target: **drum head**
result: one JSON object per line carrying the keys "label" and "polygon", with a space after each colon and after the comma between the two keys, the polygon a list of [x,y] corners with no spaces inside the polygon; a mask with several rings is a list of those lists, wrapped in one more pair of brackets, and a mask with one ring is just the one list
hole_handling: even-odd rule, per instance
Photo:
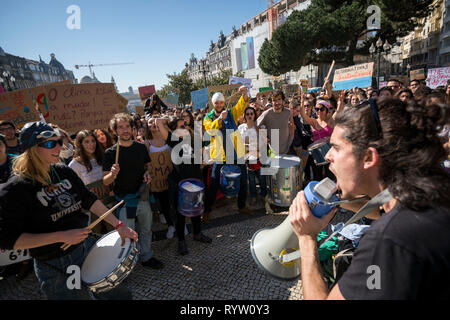
{"label": "drum head", "polygon": [[301,161],[299,157],[292,155],[281,155],[277,156],[274,156],[276,157],[270,159],[270,167],[275,168],[283,168],[281,169],[288,168],[298,166],[300,166]]}
{"label": "drum head", "polygon": [[126,257],[131,245],[131,240],[127,238],[123,247],[121,245],[122,241],[118,232],[116,231],[112,231],[99,239],[91,249],[82,266],[81,271],[81,278],[86,283],[94,283],[106,277],[116,269],[124,257]]}
{"label": "drum head", "polygon": [[203,182],[197,179],[186,179],[179,182],[179,187],[185,191],[193,193],[196,193],[201,191],[205,189],[205,186]]}
{"label": "drum head", "polygon": [[307,147],[308,150],[314,149],[326,143],[329,143],[330,138],[326,137],[328,138],[322,138],[314,142]]}

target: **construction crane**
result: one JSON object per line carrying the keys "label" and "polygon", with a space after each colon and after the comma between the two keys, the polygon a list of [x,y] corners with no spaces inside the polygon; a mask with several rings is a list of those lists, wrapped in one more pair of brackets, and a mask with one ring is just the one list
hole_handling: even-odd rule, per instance
{"label": "construction crane", "polygon": [[93,73],[92,67],[103,66],[120,65],[134,64],[134,62],[122,63],[116,63],[102,64],[98,64],[94,65],[89,62],[89,64],[87,65],[75,65],[75,68],[78,69],[84,67],[88,67],[89,69],[91,78],[94,78],[95,76],[94,71]]}

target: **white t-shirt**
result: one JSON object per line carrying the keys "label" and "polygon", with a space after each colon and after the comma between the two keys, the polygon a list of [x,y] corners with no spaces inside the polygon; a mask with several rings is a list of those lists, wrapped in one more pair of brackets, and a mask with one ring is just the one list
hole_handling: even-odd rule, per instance
{"label": "white t-shirt", "polygon": [[256,127],[248,128],[248,127],[246,123],[239,125],[238,129],[243,140],[245,145],[249,147],[245,149],[248,151],[247,158],[251,155],[253,156],[250,158],[257,158],[258,142],[258,134],[255,128]]}
{"label": "white t-shirt", "polygon": [[89,162],[91,162],[92,170],[88,172],[86,167],[82,164],[78,163],[76,160],[72,160],[69,164],[69,167],[73,170],[74,170],[84,183],[86,185],[90,184],[96,181],[103,179],[103,170],[101,165],[99,165],[95,159],[93,159]]}

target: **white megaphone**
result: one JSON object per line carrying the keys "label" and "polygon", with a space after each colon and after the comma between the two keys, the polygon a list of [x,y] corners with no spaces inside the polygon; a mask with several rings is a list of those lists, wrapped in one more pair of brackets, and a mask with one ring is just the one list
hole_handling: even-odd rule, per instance
{"label": "white megaphone", "polygon": [[[298,249],[298,238],[294,232],[290,223],[289,216],[278,227],[261,229],[254,234],[251,243],[251,253],[257,265],[264,271],[276,278],[284,280],[292,280],[296,278],[300,275],[300,253]],[[334,194],[337,190],[336,185],[330,179],[326,178],[319,183],[316,181],[310,182],[304,190],[306,198],[314,215],[320,217],[324,215],[332,209],[336,204],[337,196]],[[330,199],[333,203],[329,203]]]}

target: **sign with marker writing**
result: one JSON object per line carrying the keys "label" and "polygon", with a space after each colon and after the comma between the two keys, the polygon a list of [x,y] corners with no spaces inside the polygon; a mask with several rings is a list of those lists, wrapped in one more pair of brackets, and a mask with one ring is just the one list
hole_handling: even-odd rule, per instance
{"label": "sign with marker writing", "polygon": [[113,83],[89,83],[87,84],[77,84],[53,86],[46,87],[46,95],[50,115],[46,122],[54,123],[71,133],[75,133],[84,129],[108,128],[110,119],[118,112],[118,99]]}
{"label": "sign with marker writing", "polygon": [[334,75],[333,90],[337,91],[342,90],[352,89],[355,87],[361,88],[365,88],[370,87],[372,83],[372,79],[374,63],[370,62],[371,63],[367,63],[356,65],[346,68],[337,69]]}
{"label": "sign with marker writing", "polygon": [[446,86],[447,82],[450,78],[450,67],[446,67],[442,68],[428,69],[427,86],[433,89],[434,89],[440,86]]}
{"label": "sign with marker writing", "polygon": [[208,95],[208,90],[209,89],[206,88],[202,89],[194,91],[191,92],[191,100],[193,104],[193,108],[196,109],[204,109],[208,103],[209,100]]}
{"label": "sign with marker writing", "polygon": [[168,150],[164,151],[150,153],[151,161],[149,167],[149,172],[152,178],[150,187],[152,192],[160,192],[168,190],[168,182],[167,178],[173,168],[173,164],[171,158],[171,152]]}
{"label": "sign with marker writing", "polygon": [[47,86],[64,85],[72,84],[70,80],[65,80],[63,81],[55,82],[46,84],[41,86],[38,86],[30,88],[31,91],[34,99],[37,102],[39,110],[45,119],[47,119],[49,115],[49,113],[47,101],[45,95],[45,91]]}
{"label": "sign with marker writing", "polygon": [[156,92],[155,85],[149,85],[151,86],[146,86],[140,87],[138,88],[140,97],[144,102],[149,98]]}
{"label": "sign with marker writing", "polygon": [[23,127],[26,123],[40,120],[38,112],[36,111],[32,97],[28,89],[23,89],[4,93],[0,95],[0,120],[7,120],[13,122],[15,126],[19,129]]}

